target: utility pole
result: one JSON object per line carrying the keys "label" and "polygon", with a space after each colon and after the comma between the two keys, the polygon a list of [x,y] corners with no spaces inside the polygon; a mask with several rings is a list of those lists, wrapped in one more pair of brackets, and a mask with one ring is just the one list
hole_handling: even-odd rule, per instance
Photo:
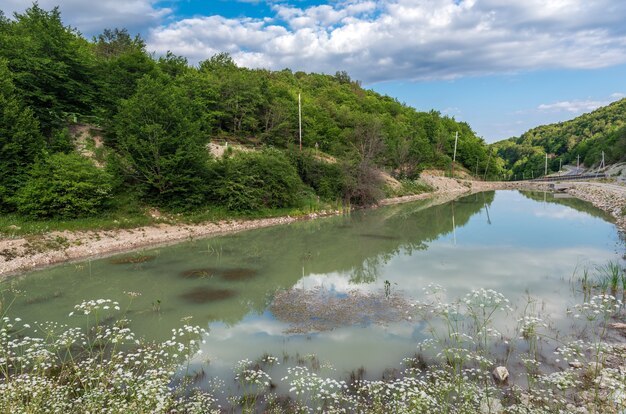
{"label": "utility pole", "polygon": [[559,174],[561,173],[562,169],[562,159],[559,159]]}
{"label": "utility pole", "polygon": [[454,171],[456,156],[457,147],[458,137],[458,130],[455,135],[455,142],[453,155],[452,170],[452,178],[454,178]]}
{"label": "utility pole", "polygon": [[484,179],[482,180],[486,181],[487,174],[490,160],[491,156],[491,151],[489,151],[489,156],[487,162],[487,164],[485,170]]}
{"label": "utility pole", "polygon": [[302,150],[302,124],[301,105],[301,93],[299,93],[298,96],[298,103],[299,123],[299,146],[301,152]]}
{"label": "utility pole", "polygon": [[547,176],[547,169],[548,155],[546,151],[545,158],[545,169],[544,176]]}
{"label": "utility pole", "polygon": [[602,158],[601,163],[599,167],[599,169],[601,169],[605,167],[605,154],[603,150],[602,153]]}
{"label": "utility pole", "polygon": [[476,170],[475,175],[477,179],[478,177],[478,167],[479,157],[477,156],[476,166]]}
{"label": "utility pole", "polygon": [[580,155],[577,155],[577,169],[579,169],[580,159]]}

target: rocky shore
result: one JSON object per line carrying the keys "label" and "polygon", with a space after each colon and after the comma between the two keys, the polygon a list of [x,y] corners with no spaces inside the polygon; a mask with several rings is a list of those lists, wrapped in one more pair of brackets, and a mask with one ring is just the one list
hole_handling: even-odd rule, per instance
{"label": "rocky shore", "polygon": [[[341,211],[324,211],[301,217],[284,217],[249,220],[236,220],[190,225],[183,224],[179,225],[166,224],[132,229],[110,231],[58,232],[15,239],[0,239],[0,278],[26,271],[59,263],[99,257],[160,245],[171,244],[187,240],[289,223],[326,216],[341,214]],[[550,184],[526,182],[482,182],[447,178],[434,175],[423,175],[422,179],[433,188],[433,192],[384,200],[379,204],[386,205],[431,198],[435,205],[451,200],[464,194],[493,190],[507,189],[550,190]],[[592,183],[582,182],[569,184],[568,192],[574,196],[589,202],[612,215],[621,231],[626,231],[626,220],[622,213],[626,207],[626,187],[614,184]]]}

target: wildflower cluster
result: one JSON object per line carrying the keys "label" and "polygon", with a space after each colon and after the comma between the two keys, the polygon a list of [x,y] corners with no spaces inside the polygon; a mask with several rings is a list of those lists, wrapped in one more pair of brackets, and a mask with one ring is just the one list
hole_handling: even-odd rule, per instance
{"label": "wildflower cluster", "polygon": [[271,377],[267,373],[262,370],[258,369],[245,369],[235,375],[235,380],[247,386],[253,385],[259,388],[270,387]]}
{"label": "wildflower cluster", "polygon": [[[0,321],[0,412],[94,412],[105,413],[138,412],[168,413],[179,409],[188,412],[209,412],[216,409],[214,400],[210,395],[194,393],[180,397],[172,389],[172,378],[183,360],[172,349],[188,357],[197,347],[198,340],[189,336],[206,334],[201,328],[186,326],[174,332],[172,339],[163,343],[152,344],[140,342],[122,319],[112,326],[98,325],[86,331],[52,323],[37,324],[32,333],[42,332],[45,338],[24,335],[31,329],[29,324],[20,324],[21,320],[4,317]],[[75,307],[77,313],[85,315],[101,310],[116,309],[119,305],[114,301],[102,299],[95,301],[86,301]]]}
{"label": "wildflower cluster", "polygon": [[622,306],[622,302],[613,296],[603,294],[594,296],[587,302],[574,306],[577,312],[574,316],[574,318],[584,318],[588,321],[593,321],[604,320],[617,313]]}
{"label": "wildflower cluster", "polygon": [[88,300],[74,306],[75,311],[70,312],[69,316],[73,316],[77,312],[82,314],[87,315],[100,310],[114,310],[119,311],[120,309],[119,303],[117,301],[113,301],[109,299],[99,299],[95,300]]}
{"label": "wildflower cluster", "polygon": [[464,297],[463,302],[470,312],[482,311],[491,310],[489,311],[502,310],[512,312],[513,310],[508,299],[502,294],[494,290],[481,288],[472,291]]}
{"label": "wildflower cluster", "polygon": [[538,328],[543,328],[547,329],[548,325],[540,318],[536,316],[525,315],[525,316],[517,320],[520,325],[520,331],[521,335],[520,339],[528,340],[537,336],[538,332]]}
{"label": "wildflower cluster", "polygon": [[282,380],[283,382],[287,381],[290,385],[289,392],[295,394],[298,400],[305,401],[310,404],[315,408],[320,408],[329,405],[335,406],[341,402],[343,393],[348,387],[345,381],[340,381],[330,378],[323,378],[303,366],[287,367],[287,375]]}

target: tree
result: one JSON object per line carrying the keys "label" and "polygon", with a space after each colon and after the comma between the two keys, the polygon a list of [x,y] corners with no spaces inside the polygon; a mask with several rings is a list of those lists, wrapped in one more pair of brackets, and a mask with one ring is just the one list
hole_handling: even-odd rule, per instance
{"label": "tree", "polygon": [[44,141],[39,131],[39,125],[30,109],[24,106],[16,94],[15,88],[12,82],[12,77],[5,61],[0,59],[0,210],[6,210],[10,208],[10,198],[25,179],[26,173],[44,147]]}
{"label": "tree", "polygon": [[347,175],[351,177],[346,186],[346,199],[352,203],[358,205],[368,205],[375,204],[382,196],[382,180],[380,175],[375,166],[375,161],[385,150],[382,126],[379,120],[375,118],[360,120],[354,130],[352,137],[352,141],[355,151],[354,155],[349,157],[350,162],[346,163]]}
{"label": "tree", "polygon": [[174,78],[178,77],[185,73],[189,70],[188,61],[185,57],[174,55],[171,51],[167,51],[166,55],[159,57],[158,61],[158,65],[162,72]]}
{"label": "tree", "polygon": [[[98,65],[95,72],[98,93],[97,106],[99,110],[99,114],[108,129],[113,129],[111,125],[108,125],[117,112],[120,100],[127,99],[135,93],[138,82],[144,75],[157,75],[157,65],[145,50],[145,43],[138,34],[135,38],[131,38],[126,29],[106,29],[95,40],[94,50],[98,60]],[[113,147],[116,143],[112,136],[107,136],[107,143]]]}
{"label": "tree", "polygon": [[29,174],[28,179],[18,191],[13,199],[19,213],[35,218],[71,218],[89,216],[99,213],[104,207],[111,194],[111,183],[112,179],[107,172],[96,167],[92,161],[75,153],[70,154],[58,153],[47,157],[41,157],[34,165]]}
{"label": "tree", "polygon": [[205,147],[206,139],[201,131],[199,123],[194,117],[194,101],[168,77],[160,76],[155,78],[146,76],[139,83],[137,91],[131,98],[122,101],[114,123],[119,152],[125,165],[128,177],[138,183],[144,195],[158,204],[175,208],[190,208],[204,202],[208,175],[207,163],[209,156]]}
{"label": "tree", "polygon": [[0,24],[0,57],[7,59],[9,68],[14,75],[14,83],[37,118],[45,135],[49,134],[64,123],[67,113],[88,113],[92,110],[94,93],[93,74],[94,60],[88,43],[73,29],[63,25],[58,7],[49,12],[41,9],[36,3],[22,14],[15,14],[15,21]]}
{"label": "tree", "polygon": [[127,30],[128,29],[116,29],[105,29],[102,34],[99,35],[93,39],[95,44],[95,52],[98,57],[106,59],[115,58],[127,53],[131,53],[137,51],[145,51],[145,43],[141,37],[137,35],[132,39]]}

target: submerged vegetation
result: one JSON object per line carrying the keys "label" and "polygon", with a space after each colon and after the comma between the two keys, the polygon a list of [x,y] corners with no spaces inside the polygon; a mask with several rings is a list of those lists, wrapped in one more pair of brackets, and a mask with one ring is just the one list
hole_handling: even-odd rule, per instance
{"label": "submerged vegetation", "polygon": [[[381,380],[367,379],[364,367],[357,369],[342,380],[332,373],[332,367],[312,355],[281,357],[265,354],[253,361],[243,359],[232,370],[233,387],[226,378],[209,380],[204,368],[198,366],[204,359],[202,350],[203,336],[210,334],[199,328],[187,325],[173,330],[171,339],[156,344],[136,337],[128,327],[125,310],[131,306],[106,299],[85,301],[75,306],[69,317],[80,322],[74,327],[51,323],[25,323],[19,318],[6,316],[11,305],[3,294],[0,322],[0,412],[169,412],[202,413],[243,412],[294,413],[317,412],[409,413],[424,412],[469,413],[561,413],[566,412],[617,413],[626,409],[626,382],[622,364],[626,349],[622,343],[611,343],[611,326],[625,317],[623,303],[588,279],[608,277],[611,290],[615,273],[623,281],[623,269],[610,262],[592,272],[584,271],[575,283],[588,293],[582,302],[554,317],[570,319],[575,328],[572,335],[561,335],[551,327],[550,317],[538,313],[531,298],[518,314],[503,295],[493,290],[477,289],[454,301],[444,301],[445,291],[435,284],[424,288],[424,299],[411,304],[405,303],[392,291],[350,298],[335,298],[326,319],[351,312],[373,303],[372,316],[389,307],[407,321],[414,317],[431,338],[416,344],[416,354],[402,360],[402,368],[386,370]],[[306,303],[323,303],[330,293],[312,292]],[[222,292],[209,292],[210,299],[216,299]],[[129,303],[139,294],[128,291]],[[359,318],[349,318],[345,323],[360,323]],[[511,327],[510,318],[517,319],[517,326]],[[280,295],[275,299],[280,307]]]}

